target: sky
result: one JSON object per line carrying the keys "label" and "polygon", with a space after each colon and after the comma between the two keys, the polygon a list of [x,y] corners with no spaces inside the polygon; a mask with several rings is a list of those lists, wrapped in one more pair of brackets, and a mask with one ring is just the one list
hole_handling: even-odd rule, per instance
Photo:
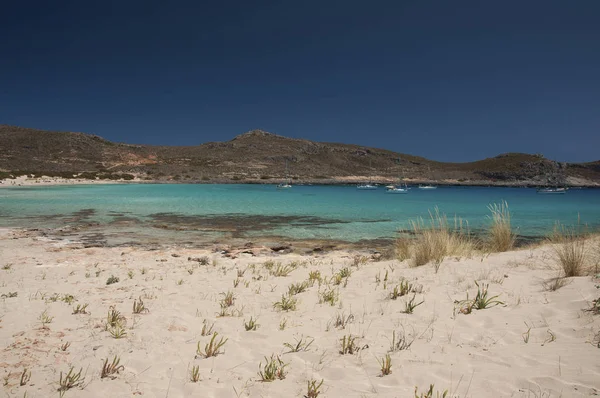
{"label": "sky", "polygon": [[574,162],[600,160],[600,0],[450,1],[446,0],[194,1],[30,1],[3,2],[0,29],[0,123],[44,129],[87,132],[118,142],[164,145],[195,145],[210,141],[226,141],[248,130],[259,129],[290,137],[373,146],[450,162],[472,161],[506,152],[541,153],[551,159]]}

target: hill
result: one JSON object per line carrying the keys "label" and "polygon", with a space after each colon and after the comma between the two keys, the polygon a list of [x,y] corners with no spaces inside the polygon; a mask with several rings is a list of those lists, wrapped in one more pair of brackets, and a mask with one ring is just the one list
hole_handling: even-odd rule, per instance
{"label": "hill", "polygon": [[158,146],[115,143],[94,135],[81,133],[48,131],[4,125],[0,125],[0,171],[3,176],[28,174],[72,177],[75,173],[88,178],[123,178],[130,179],[134,176],[144,180],[204,182],[275,182],[284,178],[286,159],[289,165],[290,178],[304,183],[353,183],[370,179],[381,182],[397,181],[400,177],[412,182],[434,182],[444,184],[487,185],[555,185],[600,186],[600,161],[588,163],[560,163],[535,154],[509,153],[473,162],[453,163],[438,162],[421,157],[387,150],[347,144],[318,142],[290,138],[258,130],[247,132],[225,142],[210,142],[195,146]]}

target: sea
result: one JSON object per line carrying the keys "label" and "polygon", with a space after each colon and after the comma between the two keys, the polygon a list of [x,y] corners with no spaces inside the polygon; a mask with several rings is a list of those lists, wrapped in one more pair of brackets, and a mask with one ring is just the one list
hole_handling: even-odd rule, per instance
{"label": "sea", "polygon": [[422,219],[427,223],[431,213],[439,212],[446,215],[450,227],[459,219],[472,234],[483,235],[491,220],[489,206],[506,202],[511,213],[511,222],[521,241],[545,239],[558,222],[564,225],[583,225],[592,230],[600,228],[600,189],[571,189],[564,195],[538,193],[532,188],[482,187],[453,187],[441,186],[432,190],[410,189],[408,194],[387,194],[384,187],[374,190],[357,190],[355,186],[294,185],[291,189],[278,190],[275,185],[229,184],[99,184],[95,185],[31,186],[0,188],[0,227],[14,227],[40,231],[48,237],[83,242],[90,246],[121,246],[128,245],[163,246],[180,245],[196,247],[232,242],[239,244],[272,244],[296,242],[316,246],[329,244],[365,247],[392,242],[400,234],[410,231],[410,222]]}

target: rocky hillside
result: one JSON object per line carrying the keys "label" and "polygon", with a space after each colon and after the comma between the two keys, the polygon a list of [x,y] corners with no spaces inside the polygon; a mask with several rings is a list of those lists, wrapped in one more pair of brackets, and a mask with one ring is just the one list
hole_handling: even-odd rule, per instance
{"label": "rocky hillside", "polygon": [[543,185],[600,185],[600,161],[588,163],[561,163],[547,159],[540,155],[510,153],[474,162],[462,163],[446,163],[429,160],[422,157],[348,144],[326,143],[288,138],[258,130],[251,131],[224,142],[211,142],[196,146],[178,147],[123,144],[110,142],[94,135],[79,133],[47,131],[4,125],[0,125],[0,177],[21,174],[72,176],[77,173],[89,178],[131,178],[135,176],[145,180],[213,182],[255,182],[272,183],[285,177],[287,160],[290,178],[299,182],[314,183],[358,182],[372,179],[380,182],[395,181],[401,178],[414,182],[430,182],[454,184]]}

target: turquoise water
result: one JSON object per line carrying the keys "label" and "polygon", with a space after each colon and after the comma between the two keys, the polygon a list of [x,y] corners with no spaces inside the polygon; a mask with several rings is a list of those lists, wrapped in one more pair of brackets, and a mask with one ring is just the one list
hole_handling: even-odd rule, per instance
{"label": "turquoise water", "polygon": [[600,190],[586,189],[574,189],[563,195],[540,195],[533,189],[523,188],[471,187],[440,187],[435,190],[421,190],[414,188],[406,195],[386,195],[383,188],[372,191],[360,191],[351,186],[296,186],[288,190],[276,190],[273,185],[244,185],[130,184],[125,185],[94,185],[4,188],[0,190],[0,227],[55,228],[72,227],[67,231],[72,235],[102,233],[115,239],[119,237],[121,243],[145,239],[163,242],[175,242],[216,241],[228,238],[250,239],[266,236],[279,239],[327,239],[353,242],[376,239],[389,239],[397,236],[397,231],[408,227],[409,220],[428,216],[428,211],[437,207],[450,218],[456,216],[468,221],[471,230],[476,232],[489,222],[487,205],[505,200],[509,203],[513,223],[521,236],[538,237],[546,235],[557,221],[573,225],[578,219],[592,226],[600,226]]}

